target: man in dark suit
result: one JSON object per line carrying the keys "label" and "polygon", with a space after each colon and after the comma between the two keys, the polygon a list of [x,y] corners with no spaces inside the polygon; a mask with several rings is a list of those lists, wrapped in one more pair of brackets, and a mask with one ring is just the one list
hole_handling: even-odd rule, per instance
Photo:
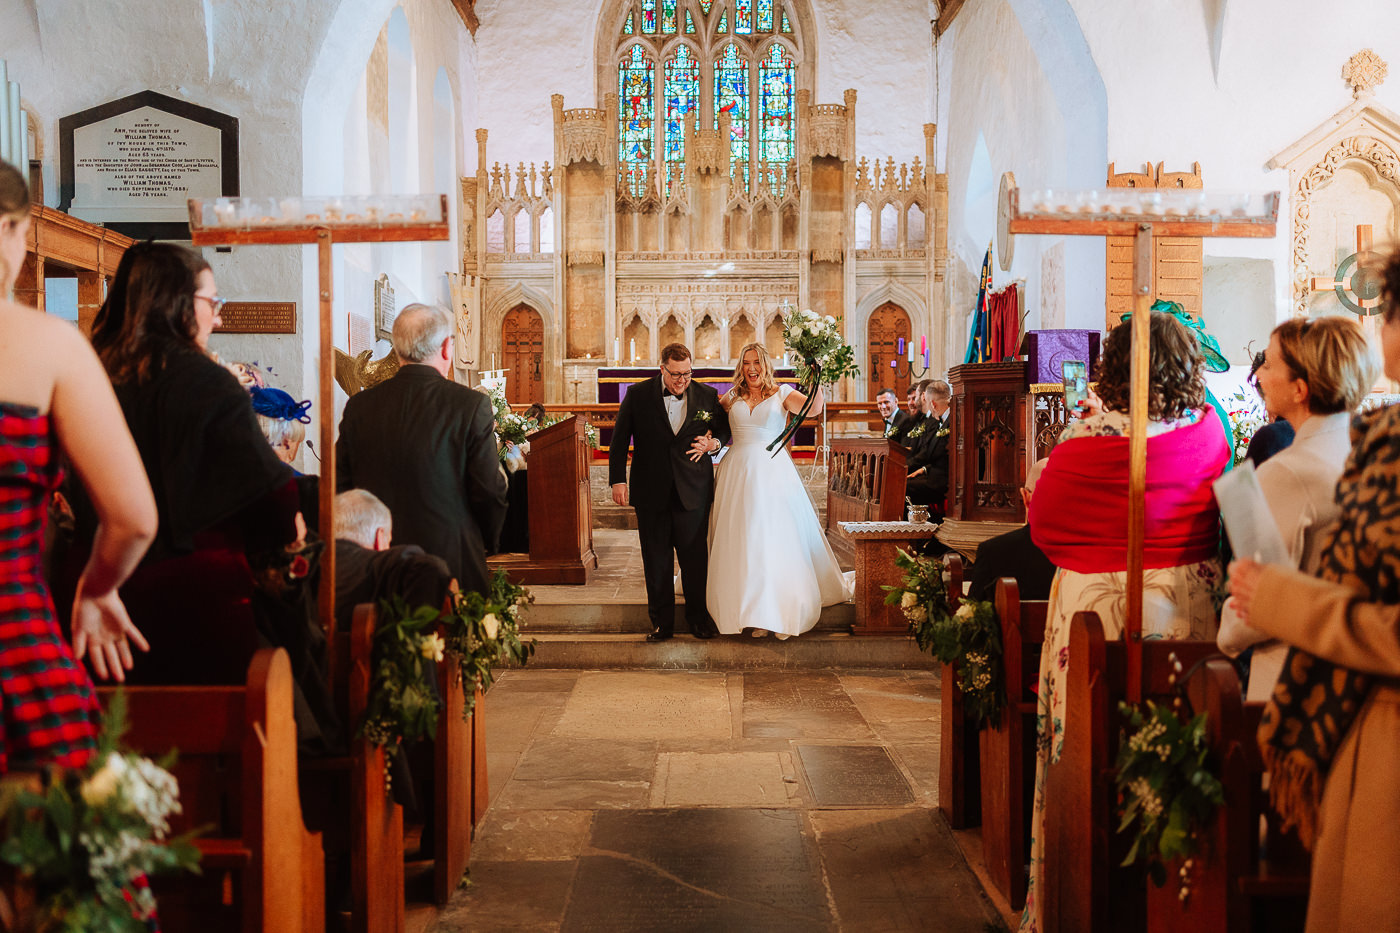
{"label": "man in dark suit", "polygon": [[[674,637],[675,592],[672,574],[673,552],[679,563],[688,623],[695,638],[710,638],[718,633],[706,607],[709,515],[714,493],[714,467],[709,455],[717,452],[730,437],[728,419],[714,388],[693,382],[691,352],[679,343],[663,348],[659,374],[630,388],[622,399],[610,446],[609,469],[613,498],[618,505],[632,505],[636,513],[652,631],[646,641],[659,642]],[[627,460],[629,445],[634,449],[629,486]]]}
{"label": "man in dark suit", "polygon": [[932,380],[924,390],[923,405],[926,415],[921,424],[910,429],[906,436],[910,442],[910,455],[907,461],[908,477],[905,494],[910,501],[929,506],[930,518],[941,519],[945,512],[949,473],[949,431],[947,422],[952,389],[943,380]]}
{"label": "man in dark suit", "polygon": [[[994,600],[996,580],[1002,577],[1011,577],[1017,580],[1020,598],[1030,600],[1043,600],[1048,598],[1056,568],[1045,554],[1032,541],[1029,523],[988,540],[978,546],[976,559],[971,572],[969,598],[979,601]],[[1029,515],[1029,507],[1036,483],[1047,461],[1039,460],[1031,467],[1021,493]]]}
{"label": "man in dark suit", "polygon": [[892,389],[884,388],[876,395],[876,406],[884,422],[883,436],[902,444],[903,433],[909,424],[911,419],[907,413],[900,407],[897,395]]}
{"label": "man in dark suit", "polygon": [[393,377],[348,399],[344,409],[337,446],[337,491],[360,487],[373,493],[391,509],[397,543],[417,545],[444,561],[463,589],[485,592],[489,580],[485,556],[495,549],[506,510],[506,478],[498,459],[492,407],[486,395],[451,380],[454,322],[445,308],[411,303],[400,312],[393,326],[393,344],[402,366]]}

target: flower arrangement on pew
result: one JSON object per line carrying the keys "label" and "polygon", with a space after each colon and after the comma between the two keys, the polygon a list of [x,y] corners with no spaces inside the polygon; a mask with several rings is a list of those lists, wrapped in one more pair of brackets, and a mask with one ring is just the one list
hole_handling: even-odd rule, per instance
{"label": "flower arrangement on pew", "polygon": [[1133,832],[1133,843],[1122,865],[1146,860],[1150,877],[1159,888],[1166,883],[1166,862],[1179,859],[1180,897],[1184,902],[1190,894],[1189,879],[1200,844],[1199,836],[1224,800],[1224,788],[1210,759],[1205,713],[1184,720],[1175,708],[1183,702],[1179,698],[1170,707],[1149,701],[1141,707],[1123,703],[1119,705],[1130,732],[1120,749],[1116,765],[1120,822],[1117,833]]}
{"label": "flower arrangement on pew", "polygon": [[808,309],[789,313],[783,317],[783,345],[794,356],[794,369],[800,384],[800,390],[808,397],[800,412],[790,415],[783,431],[766,449],[777,453],[803,422],[814,401],[815,392],[819,386],[834,384],[844,377],[860,375],[853,349],[845,342],[841,332],[841,320],[830,315],[822,316]]}
{"label": "flower arrangement on pew", "polygon": [[989,724],[999,716],[1006,697],[1003,680],[1000,629],[993,604],[964,599],[956,611],[949,614],[943,562],[932,558],[911,555],[901,549],[896,556],[896,566],[905,572],[901,586],[887,586],[886,605],[900,605],[920,650],[929,652],[942,663],[952,665],[968,711],[979,726]]}
{"label": "flower arrangement on pew", "polygon": [[436,630],[441,614],[438,609],[425,605],[410,609],[402,598],[396,597],[381,602],[378,624],[373,637],[373,670],[367,706],[358,733],[375,745],[386,748],[385,771],[387,781],[391,764],[403,743],[435,737],[441,702],[437,696],[435,664],[443,660],[446,643]]}
{"label": "flower arrangement on pew", "polygon": [[174,754],[158,763],[121,749],[120,738],[126,727],[125,698],[119,690],[105,714],[96,753],[84,769],[47,769],[40,790],[9,785],[0,790],[0,803],[4,816],[0,861],[14,867],[37,894],[34,929],[54,933],[129,933],[148,930],[148,922],[156,917],[156,901],[146,881],[150,875],[180,871],[198,872],[199,852],[191,842],[193,833],[170,837],[169,817],[181,812],[176,779],[167,771]]}
{"label": "flower arrangement on pew", "polygon": [[525,665],[536,649],[535,641],[522,641],[520,637],[521,615],[535,599],[526,587],[511,583],[504,571],[496,570],[486,595],[472,590],[455,594],[453,611],[446,617],[447,649],[457,662],[467,697],[463,717],[470,718],[474,708],[476,692],[488,688],[494,680],[493,667],[504,660],[518,666]]}

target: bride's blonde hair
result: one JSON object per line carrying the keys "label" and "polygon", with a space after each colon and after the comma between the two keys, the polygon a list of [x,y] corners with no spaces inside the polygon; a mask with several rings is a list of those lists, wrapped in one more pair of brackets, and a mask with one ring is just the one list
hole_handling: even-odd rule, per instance
{"label": "bride's blonde hair", "polygon": [[777,390],[777,386],[772,363],[765,346],[757,341],[743,347],[739,356],[733,376],[733,385],[727,394],[733,398],[743,397],[747,395],[747,387],[743,372],[744,358],[749,350],[757,351],[760,366],[759,381],[760,398],[766,398]]}

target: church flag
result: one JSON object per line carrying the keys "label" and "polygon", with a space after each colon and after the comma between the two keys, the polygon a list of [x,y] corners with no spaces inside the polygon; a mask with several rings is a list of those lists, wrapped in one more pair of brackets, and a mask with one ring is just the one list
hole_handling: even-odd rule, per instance
{"label": "church flag", "polygon": [[990,316],[988,312],[988,303],[992,285],[992,246],[990,242],[982,265],[975,313],[972,323],[970,339],[964,363],[981,363],[991,361]]}

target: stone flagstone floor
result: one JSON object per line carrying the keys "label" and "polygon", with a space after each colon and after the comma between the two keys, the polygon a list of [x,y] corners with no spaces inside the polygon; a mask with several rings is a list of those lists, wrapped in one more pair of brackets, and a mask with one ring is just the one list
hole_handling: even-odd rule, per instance
{"label": "stone flagstone floor", "polygon": [[936,810],[939,675],[929,671],[834,672],[535,671],[506,671],[490,692],[487,741],[492,803],[474,841],[470,886],[459,892],[431,929],[435,931],[940,931],[977,933],[1005,929]]}

